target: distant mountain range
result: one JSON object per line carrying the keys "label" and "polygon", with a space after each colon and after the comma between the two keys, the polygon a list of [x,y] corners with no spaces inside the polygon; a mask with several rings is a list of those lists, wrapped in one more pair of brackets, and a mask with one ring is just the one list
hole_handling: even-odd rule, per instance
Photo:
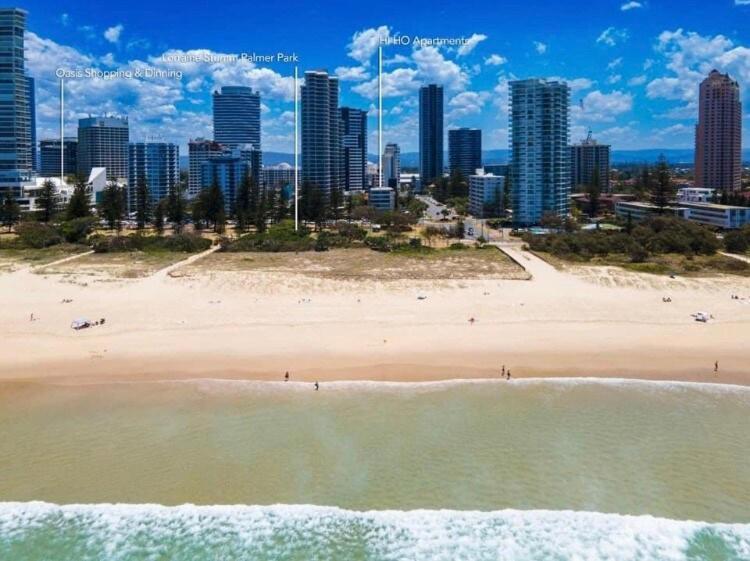
{"label": "distant mountain range", "polygon": [[[655,163],[661,155],[665,156],[668,162],[672,164],[692,164],[694,159],[694,153],[692,149],[646,149],[642,150],[612,150],[612,165],[619,165],[633,163]],[[263,165],[276,165],[282,163],[292,164],[294,160],[294,155],[290,153],[276,152],[263,152]],[[483,150],[483,160],[485,164],[495,164],[506,163],[509,158],[510,151],[506,149]],[[418,152],[406,152],[401,154],[401,167],[418,167],[419,156]],[[180,164],[182,169],[188,169],[188,156],[180,156]],[[750,149],[745,149],[743,153],[743,162],[750,162]],[[371,154],[368,157],[370,161],[376,163],[378,159],[377,155]],[[448,162],[448,158],[446,153],[444,162]]]}

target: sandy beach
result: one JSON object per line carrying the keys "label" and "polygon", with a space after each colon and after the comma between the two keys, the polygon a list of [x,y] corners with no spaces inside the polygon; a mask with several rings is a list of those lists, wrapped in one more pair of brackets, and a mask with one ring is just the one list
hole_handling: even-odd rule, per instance
{"label": "sandy beach", "polygon": [[[337,278],[304,270],[263,269],[244,271],[224,266],[221,255],[196,256],[139,278],[121,278],[75,268],[76,259],[67,263],[68,269],[19,267],[0,273],[0,321],[3,333],[0,349],[0,378],[75,381],[177,378],[234,378],[280,380],[288,370],[294,380],[373,380],[410,381],[498,376],[503,365],[516,377],[575,376],[617,377],[750,384],[750,279],[730,276],[673,279],[598,267],[578,268],[563,272],[514,247],[507,252],[528,270],[505,271],[497,278],[491,272],[473,277],[377,280],[377,271],[366,278]],[[81,331],[71,330],[71,320],[107,318],[105,325]],[[716,318],[707,324],[694,321],[690,314],[706,311]]]}

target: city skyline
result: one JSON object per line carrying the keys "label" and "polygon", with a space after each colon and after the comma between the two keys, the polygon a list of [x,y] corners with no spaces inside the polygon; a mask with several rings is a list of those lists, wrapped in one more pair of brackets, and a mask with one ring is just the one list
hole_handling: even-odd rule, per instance
{"label": "city skyline", "polygon": [[[450,25],[436,23],[437,13],[416,25],[409,16],[411,7],[399,9],[397,21],[367,26],[374,20],[359,13],[347,14],[347,25],[323,24],[323,41],[311,41],[304,33],[281,41],[273,25],[263,26],[257,41],[237,40],[231,18],[226,20],[227,33],[213,33],[213,15],[204,22],[204,33],[190,33],[196,22],[182,22],[166,34],[154,32],[169,27],[171,15],[154,4],[139,17],[138,11],[115,3],[107,15],[69,5],[64,13],[54,14],[34,0],[21,6],[29,12],[27,40],[28,74],[37,79],[38,139],[59,135],[57,68],[94,68],[110,71],[139,68],[182,70],[183,77],[136,80],[71,79],[66,82],[68,136],[73,134],[76,118],[104,113],[130,114],[133,140],[156,136],[179,145],[185,155],[188,138],[211,137],[211,94],[222,85],[246,85],[260,92],[264,150],[290,152],[293,140],[293,63],[233,62],[179,64],[163,60],[163,53],[219,55],[243,52],[266,54],[280,50],[299,55],[299,72],[326,67],[341,83],[341,105],[369,110],[369,144],[375,147],[377,94],[376,57],[378,37],[465,37],[469,42],[459,46],[387,46],[384,50],[384,142],[399,142],[403,152],[418,151],[418,87],[432,82],[445,86],[445,130],[465,126],[483,129],[485,149],[508,148],[507,82],[515,78],[539,77],[565,79],[572,88],[571,141],[580,141],[591,127],[599,139],[618,149],[661,148],[692,148],[697,110],[697,84],[714,67],[739,81],[744,101],[747,97],[750,69],[747,31],[734,30],[750,10],[729,0],[713,7],[710,19],[699,9],[685,15],[674,2],[605,2],[593,7],[585,29],[573,24],[550,35],[551,18],[571,19],[549,2],[545,16],[533,22],[529,9],[512,3],[495,22],[489,5],[484,17],[475,22],[450,3],[437,12],[455,10]],[[274,19],[262,5],[259,14]]]}

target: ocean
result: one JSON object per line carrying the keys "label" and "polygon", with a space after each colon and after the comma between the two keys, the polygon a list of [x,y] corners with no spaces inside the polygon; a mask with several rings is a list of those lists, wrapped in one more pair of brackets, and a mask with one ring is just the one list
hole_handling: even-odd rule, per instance
{"label": "ocean", "polygon": [[464,381],[415,384],[350,382],[324,383],[316,393],[311,384],[207,380],[66,385],[7,383],[0,386],[0,502],[0,559],[29,561],[146,560],[433,560],[750,560],[750,389],[732,386],[631,381],[569,379],[563,380]]}

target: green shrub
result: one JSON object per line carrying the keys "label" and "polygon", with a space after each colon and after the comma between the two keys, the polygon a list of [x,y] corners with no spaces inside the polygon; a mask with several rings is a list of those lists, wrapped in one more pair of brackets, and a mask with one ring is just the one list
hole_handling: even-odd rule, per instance
{"label": "green shrub", "polygon": [[95,253],[110,253],[140,251],[164,251],[190,253],[195,253],[209,249],[212,241],[195,234],[177,234],[170,236],[146,236],[139,234],[134,234],[127,236],[96,236],[89,239]]}
{"label": "green shrub", "polygon": [[302,252],[314,250],[317,244],[307,229],[302,227],[296,232],[293,221],[285,221],[270,227],[265,233],[254,233],[245,235],[234,241],[222,245],[221,251],[234,252]]}
{"label": "green shrub", "polygon": [[58,229],[50,224],[37,222],[22,222],[16,226],[16,232],[18,236],[19,243],[22,247],[29,248],[39,249],[59,244],[63,242],[63,238]]}
{"label": "green shrub", "polygon": [[88,216],[73,219],[62,223],[60,229],[62,235],[66,242],[71,243],[81,243],[85,241],[94,228],[98,221],[96,217]]}
{"label": "green shrub", "polygon": [[746,253],[750,247],[750,229],[748,228],[741,230],[736,230],[726,233],[724,237],[724,245],[727,252],[734,253]]}

